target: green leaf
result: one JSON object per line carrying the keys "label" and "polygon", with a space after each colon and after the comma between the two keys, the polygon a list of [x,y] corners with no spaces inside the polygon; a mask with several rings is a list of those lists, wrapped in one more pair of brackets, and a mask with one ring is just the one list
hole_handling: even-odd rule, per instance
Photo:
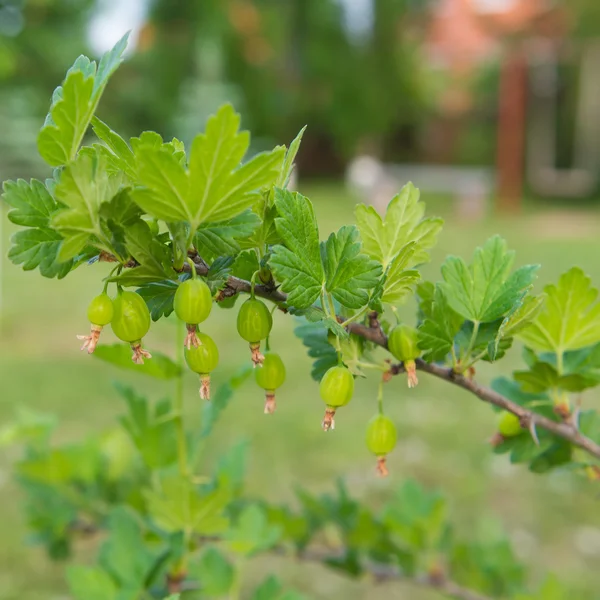
{"label": "green leaf", "polygon": [[286,153],[282,168],[276,183],[276,187],[285,189],[287,188],[294,168],[294,162],[302,140],[302,138],[307,126],[304,126],[300,131],[296,137],[291,143]]}
{"label": "green leaf", "polygon": [[585,275],[581,269],[574,267],[561,276],[557,285],[551,284],[544,288],[547,298],[544,310],[530,326],[520,332],[519,336],[525,344],[537,350],[554,352],[560,354],[566,351],[580,349],[600,342],[600,304],[597,300],[598,290],[592,287],[590,278]]}
{"label": "green leaf", "polygon": [[256,503],[248,506],[243,510],[234,524],[227,532],[225,538],[228,546],[232,551],[246,556],[250,556],[258,552],[271,548],[280,540],[281,534],[281,528],[269,524],[265,512]]}
{"label": "green leaf", "polygon": [[130,257],[129,249],[127,247],[127,233],[130,228],[134,227],[141,222],[142,213],[138,206],[132,202],[128,188],[123,188],[115,195],[111,201],[102,204],[99,212],[101,220],[101,228],[110,246],[115,253],[115,257],[124,264]]}
{"label": "green leaf", "polygon": [[143,187],[135,188],[134,199],[147,213],[166,221],[186,221],[194,232],[202,223],[226,221],[251,207],[255,200],[254,192],[275,182],[279,174],[284,156],[284,148],[277,148],[271,152],[259,154],[240,167],[239,164],[249,147],[249,133],[239,132],[240,118],[231,105],[227,104],[220,108],[217,114],[209,118],[205,134],[199,134],[192,142],[188,171],[174,153],[162,146],[145,143],[134,144],[134,151],[138,166],[138,178]]}
{"label": "green leaf", "polygon": [[106,124],[96,117],[93,117],[92,122],[93,130],[97,137],[104,142],[111,153],[116,164],[131,180],[135,180],[137,172],[135,157],[132,150],[124,139]]}
{"label": "green leaf", "polygon": [[172,379],[179,376],[180,370],[176,363],[172,361],[169,357],[159,352],[152,351],[152,358],[146,361],[141,365],[134,364],[131,358],[131,351],[128,345],[122,343],[111,345],[101,345],[97,347],[93,355],[99,359],[124,369],[134,370],[140,374],[147,375],[160,379]]}
{"label": "green leaf", "polygon": [[199,579],[203,595],[213,598],[227,595],[231,588],[235,580],[235,571],[234,567],[228,559],[216,548],[207,548],[203,553],[198,563],[192,566],[192,574]]}
{"label": "green leaf", "polygon": [[444,360],[453,347],[455,337],[459,332],[463,323],[463,318],[452,309],[440,284],[436,285],[432,303],[428,297],[421,301],[421,311],[427,316],[418,328],[419,336],[419,348],[424,351],[423,359],[429,362]]}
{"label": "green leaf", "polygon": [[358,231],[355,226],[344,226],[336,233],[332,233],[326,243],[321,244],[321,255],[325,272],[325,290],[343,305],[352,309],[358,309],[366,305],[369,299],[369,292],[377,283],[378,279],[381,275],[381,266],[375,261],[370,259],[366,254],[362,254]]}
{"label": "green leaf", "polygon": [[437,236],[443,224],[443,220],[436,218],[423,219],[425,204],[419,201],[420,194],[418,189],[414,187],[411,182],[404,186],[399,194],[392,199],[387,208],[384,220],[372,206],[358,205],[356,209],[356,220],[363,243],[364,251],[370,256],[381,263],[384,269],[388,267],[397,255],[407,244],[414,242],[416,248],[409,264],[413,266],[429,261],[429,256],[427,250],[435,245]]}
{"label": "green leaf", "polygon": [[277,188],[275,194],[276,207],[280,216],[275,220],[277,231],[286,245],[274,246],[269,262],[270,266],[283,291],[288,292],[288,304],[300,308],[306,308],[315,302],[324,286],[325,276],[320,252],[318,226],[311,202],[302,195]]}
{"label": "green leaf", "polygon": [[145,586],[146,579],[158,556],[149,550],[144,539],[141,528],[136,517],[130,510],[123,507],[117,507],[111,511],[108,522],[109,537],[100,549],[99,558],[99,563],[106,571],[110,573],[121,589],[130,593],[139,593]]}
{"label": "green leaf", "polygon": [[336,351],[328,341],[327,337],[328,331],[323,322],[314,322],[312,323],[303,323],[297,326],[294,330],[295,335],[301,339],[304,346],[308,348],[308,355],[315,359],[311,373],[312,378],[317,381],[320,381],[322,377],[329,368],[337,364],[337,355]]}
{"label": "green leaf", "polygon": [[421,277],[419,271],[407,268],[410,263],[412,258],[417,250],[416,244],[413,241],[405,246],[396,256],[388,266],[385,273],[382,287],[381,300],[387,303],[396,304],[404,300],[407,295],[412,292],[413,288],[419,281]]}
{"label": "green leaf", "polygon": [[508,314],[514,306],[520,303],[532,285],[538,266],[530,265],[519,268],[511,274],[511,270],[514,260],[514,251],[507,251],[506,241],[495,235],[487,241],[484,246],[476,249],[472,263],[469,267],[462,259],[452,256],[448,257],[442,266],[443,283],[441,284],[449,303],[453,310],[465,318],[475,322],[489,322],[494,321]]}
{"label": "green leaf", "polygon": [[15,224],[27,227],[44,228],[48,227],[52,215],[60,208],[41,181],[32,179],[29,183],[22,179],[16,181],[9,181],[3,182],[3,192],[2,197],[11,208],[7,215],[9,220]]}
{"label": "green leaf", "polygon": [[62,280],[79,262],[71,260],[64,262],[59,261],[58,257],[63,239],[59,234],[51,229],[43,229],[29,229],[17,232],[11,238],[12,245],[8,253],[8,258],[16,265],[22,265],[23,269],[27,271],[39,268],[41,276],[51,278],[56,277]]}
{"label": "green leaf", "polygon": [[203,535],[212,535],[219,534],[227,530],[229,524],[228,520],[224,515],[224,511],[230,500],[230,490],[226,487],[217,488],[207,493],[201,493],[198,488],[186,478],[179,475],[170,475],[162,478],[153,489],[146,491],[145,495],[150,515],[158,526],[168,532],[188,531]]}
{"label": "green leaf", "polygon": [[118,588],[108,573],[99,567],[88,567],[77,565],[71,565],[67,567],[66,577],[70,592],[75,600],[117,600]]}
{"label": "green leaf", "polygon": [[253,274],[260,269],[260,266],[256,252],[253,250],[246,250],[239,253],[234,262],[231,269],[233,275],[239,278],[249,281],[251,280]]}
{"label": "green leaf", "polygon": [[229,256],[237,254],[240,250],[240,245],[237,240],[247,239],[252,236],[261,223],[260,217],[249,209],[229,220],[217,223],[206,223],[202,224],[194,238],[194,245],[198,250],[200,255],[206,258],[212,256],[216,257],[221,256]]}
{"label": "green leaf", "polygon": [[524,329],[535,319],[542,309],[545,299],[544,295],[528,296],[521,302],[517,303],[509,313],[504,318],[493,341],[488,346],[488,356],[492,361],[502,357],[499,348],[502,341],[510,338]]}
{"label": "green leaf", "polygon": [[153,321],[157,321],[162,317],[168,317],[173,311],[173,304],[175,293],[179,285],[172,281],[165,280],[165,281],[149,283],[137,289],[136,292],[144,298],[149,310]]}
{"label": "green leaf", "polygon": [[54,92],[48,116],[38,136],[38,149],[43,159],[51,166],[62,166],[73,160],[89,125],[108,80],[121,62],[129,34],[127,32],[113,48],[103,56],[97,68],[96,63],[81,55],[69,70],[63,83]]}
{"label": "green leaf", "polygon": [[82,154],[63,170],[54,191],[56,199],[68,208],[55,212],[51,224],[65,239],[59,253],[59,260],[65,261],[75,257],[88,243],[105,250],[112,251],[101,226],[100,211],[102,204],[110,202],[119,190],[123,180],[121,176],[110,175],[107,170],[106,160],[100,155]]}
{"label": "green leaf", "polygon": [[152,469],[168,466],[174,463],[177,459],[177,432],[175,420],[176,416],[170,418],[172,411],[170,401],[163,401],[158,403],[152,413],[148,401],[142,396],[136,393],[132,388],[117,385],[117,389],[127,402],[128,414],[120,419],[123,426],[140,452],[145,463]]}
{"label": "green leaf", "polygon": [[283,587],[278,578],[272,575],[271,575],[257,587],[252,596],[251,600],[279,600]]}
{"label": "green leaf", "polygon": [[595,387],[600,384],[600,373],[590,371],[579,373],[572,373],[564,375],[560,375],[554,366],[546,362],[536,362],[526,371],[516,371],[513,375],[515,380],[520,382],[523,391],[533,393],[540,393],[554,388],[574,392],[582,391],[589,388]]}
{"label": "green leaf", "polygon": [[223,256],[215,259],[210,266],[206,277],[206,281],[213,295],[215,295],[224,288],[231,274],[231,268],[234,261],[232,256]]}

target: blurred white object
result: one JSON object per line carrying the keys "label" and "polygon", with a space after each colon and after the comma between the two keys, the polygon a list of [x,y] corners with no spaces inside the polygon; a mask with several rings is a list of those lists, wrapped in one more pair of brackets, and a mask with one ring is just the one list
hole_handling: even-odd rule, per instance
{"label": "blurred white object", "polygon": [[448,194],[454,196],[456,209],[461,219],[478,220],[484,215],[486,204],[494,185],[494,169],[485,167],[468,167],[408,164],[399,165],[385,164],[372,156],[360,155],[351,161],[346,172],[346,184],[354,193],[358,194],[365,203],[373,205],[378,211],[383,212],[389,202],[407,182],[412,181],[423,193]]}

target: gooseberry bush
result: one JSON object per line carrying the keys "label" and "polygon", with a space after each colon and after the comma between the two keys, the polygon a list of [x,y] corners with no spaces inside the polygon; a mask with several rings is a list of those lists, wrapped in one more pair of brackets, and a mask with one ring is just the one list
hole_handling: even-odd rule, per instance
{"label": "gooseberry bush", "polygon": [[[29,526],[53,559],[67,559],[80,537],[98,536],[99,548],[94,565],[67,567],[67,582],[75,600],[128,600],[166,597],[284,599],[302,598],[273,572],[252,591],[243,578],[242,565],[262,554],[313,561],[351,577],[410,581],[458,599],[512,598],[520,600],[563,598],[567,592],[555,577],[532,591],[524,568],[505,539],[468,541],[452,529],[444,497],[406,480],[377,511],[352,498],[341,480],[332,494],[316,496],[300,488],[293,507],[247,496],[243,490],[243,448],[237,446],[221,459],[213,473],[197,473],[197,453],[238,388],[251,377],[266,396],[264,411],[276,423],[276,393],[286,380],[286,366],[268,338],[278,318],[296,319],[296,334],[314,359],[312,377],[318,381],[325,414],[308,416],[330,436],[344,435],[344,414],[351,409],[355,379],[375,372],[378,409],[361,434],[379,475],[389,474],[385,456],[394,451],[398,437],[394,421],[383,409],[390,379],[405,378],[407,387],[416,387],[421,372],[460,387],[499,413],[490,449],[540,474],[564,467],[592,481],[600,478],[600,418],[573,399],[600,383],[600,303],[588,277],[574,267],[538,296],[532,293],[536,264],[513,269],[514,255],[497,235],[475,250],[471,263],[452,255],[443,262],[439,283],[422,281],[418,266],[427,262],[443,222],[427,216],[417,189],[409,183],[391,201],[383,218],[372,206],[358,205],[354,225],[345,225],[322,242],[311,200],[287,188],[303,133],[290,143],[245,160],[250,141],[231,105],[221,107],[187,148],[177,138],[167,141],[149,130],[127,141],[94,115],[109,78],[121,63],[126,36],[97,63],[80,56],[57,89],[38,139],[39,153],[53,170],[47,181],[6,181],[3,188],[11,222],[23,227],[14,235],[8,257],[17,265],[60,280],[85,263],[98,271],[98,290],[90,290],[89,332],[79,336],[87,353],[124,368],[177,383],[174,398],[153,404],[130,387],[117,388],[126,404],[119,433],[64,446],[52,442],[53,421],[29,413],[14,423],[2,438],[24,443],[25,453],[15,469],[25,495]],[[210,376],[219,366],[218,342],[201,330],[217,306],[237,312],[237,331],[249,348],[246,365],[227,383],[211,391]],[[485,387],[476,382],[477,363],[500,361],[518,337],[524,345],[524,368]],[[145,348],[152,323],[167,318],[179,323],[175,359]],[[203,408],[201,424],[184,420],[182,379],[187,371],[198,375]],[[419,310],[413,322],[399,322],[396,307],[415,296]],[[120,343],[104,343],[109,326]]]}

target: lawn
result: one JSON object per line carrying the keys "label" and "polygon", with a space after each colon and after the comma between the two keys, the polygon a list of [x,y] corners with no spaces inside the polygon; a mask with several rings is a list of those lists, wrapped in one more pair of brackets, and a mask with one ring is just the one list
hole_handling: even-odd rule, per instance
{"label": "lawn", "polygon": [[[585,598],[595,597],[600,549],[597,498],[585,484],[562,472],[541,478],[491,453],[485,443],[494,430],[493,410],[463,392],[423,376],[419,388],[409,391],[403,378],[392,381],[386,391],[388,413],[398,422],[400,443],[389,461],[391,475],[386,481],[375,477],[372,458],[356,439],[362,437],[365,423],[375,410],[376,380],[359,381],[354,402],[340,413],[335,432],[325,435],[319,426],[323,408],[316,383],[309,378],[310,363],[299,341],[292,335],[293,319],[277,314],[272,342],[288,366],[288,380],[281,390],[277,414],[268,418],[262,414],[262,393],[251,383],[244,386],[219,424],[202,460],[207,467],[226,449],[246,438],[250,448],[247,484],[248,494],[267,494],[272,501],[292,499],[295,484],[317,493],[331,488],[336,477],[343,476],[354,494],[377,501],[394,490],[408,476],[448,494],[459,532],[470,537],[500,529],[508,532],[536,578],[549,571],[557,573]],[[79,352],[76,334],[87,331],[85,312],[89,299],[99,291],[99,273],[106,265],[82,267],[60,282],[19,270],[3,258],[0,316],[0,422],[7,422],[19,405],[58,415],[61,421],[58,441],[81,439],[111,425],[124,408],[111,383],[115,380],[130,382],[156,399],[169,393],[169,384],[150,382],[134,373],[121,372]],[[437,279],[442,258],[450,253],[467,257],[492,233],[501,233],[517,252],[517,264],[541,263],[538,289],[577,263],[600,285],[600,220],[597,208],[542,210],[541,206],[528,207],[521,218],[488,217],[480,222],[460,222],[454,215],[451,199],[433,198],[428,213],[446,216],[447,222],[431,264],[424,269],[425,278]],[[44,600],[66,598],[61,566],[49,563],[41,550],[27,545],[19,492],[11,479],[11,464],[19,455],[18,448],[7,448],[0,459],[0,498],[4,509],[0,542],[0,596],[6,600]],[[312,598],[435,600],[436,594],[402,586],[371,587],[365,582],[350,582],[319,568],[263,561],[260,571],[277,569],[289,575],[289,581]],[[216,386],[247,360],[247,346],[237,335],[232,311],[215,309],[205,330],[218,342],[222,362],[214,377]],[[352,218],[354,199],[338,185],[311,185],[302,190],[313,199],[322,228],[321,237]],[[147,338],[148,347],[171,352],[174,333],[171,323],[156,324]],[[485,382],[520,365],[520,351],[516,346],[498,366],[482,367],[477,376]],[[190,419],[198,418],[197,380],[190,375],[186,382]],[[9,226],[3,213],[3,257],[8,247]],[[592,391],[584,397],[585,406],[600,406]]]}

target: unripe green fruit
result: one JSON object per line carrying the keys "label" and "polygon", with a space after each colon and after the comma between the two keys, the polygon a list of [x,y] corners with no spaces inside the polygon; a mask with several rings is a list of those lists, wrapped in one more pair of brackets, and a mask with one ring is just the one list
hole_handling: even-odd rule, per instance
{"label": "unripe green fruit", "polygon": [[284,382],[286,377],[286,372],[284,363],[278,354],[271,352],[266,352],[264,355],[264,359],[262,367],[255,369],[255,379],[257,384],[264,390],[275,390],[281,386]]}
{"label": "unripe green fruit", "polygon": [[258,343],[268,337],[272,327],[272,317],[270,312],[266,305],[260,300],[254,298],[250,298],[241,305],[237,318],[237,329],[239,334],[243,339],[252,344]]}
{"label": "unripe green fruit", "polygon": [[498,420],[498,431],[503,437],[507,438],[516,436],[523,432],[520,422],[519,417],[507,411],[503,411]]}
{"label": "unripe green fruit", "polygon": [[212,296],[209,287],[202,279],[195,278],[189,279],[179,285],[176,291],[174,299],[174,310],[178,318],[188,324],[198,324],[204,321],[210,314],[212,307]]}
{"label": "unripe green fruit", "polygon": [[93,325],[104,326],[109,324],[113,318],[114,310],[113,303],[109,296],[105,293],[103,293],[93,298],[88,307],[87,313],[88,319]]}
{"label": "unripe green fruit", "polygon": [[421,352],[418,347],[418,334],[416,329],[404,324],[401,324],[394,327],[390,332],[388,336],[388,349],[397,360],[404,361],[410,361],[418,358]]}
{"label": "unripe green fruit", "polygon": [[329,406],[338,408],[349,403],[353,395],[354,389],[354,379],[348,368],[341,366],[334,366],[327,371],[320,382],[320,393],[322,400]]}
{"label": "unripe green fruit", "polygon": [[207,374],[213,371],[217,366],[219,359],[218,349],[211,337],[198,331],[197,336],[200,343],[197,347],[193,347],[184,350],[185,355],[185,359],[190,369],[194,372],[200,374]]}
{"label": "unripe green fruit", "polygon": [[135,292],[123,291],[117,296],[113,302],[114,315],[111,324],[113,331],[117,337],[123,341],[131,343],[141,340],[147,333],[150,327],[151,319],[149,311],[143,298]]}
{"label": "unripe green fruit", "polygon": [[397,440],[397,431],[394,423],[388,416],[381,414],[377,414],[368,423],[366,434],[366,442],[368,450],[377,456],[382,456],[391,452],[395,447]]}

